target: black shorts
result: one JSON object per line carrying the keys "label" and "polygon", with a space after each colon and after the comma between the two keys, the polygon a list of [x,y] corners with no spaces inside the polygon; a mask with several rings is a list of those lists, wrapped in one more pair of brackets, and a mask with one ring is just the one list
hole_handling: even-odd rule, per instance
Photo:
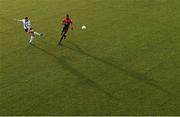
{"label": "black shorts", "polygon": [[62,31],[62,33],[66,34],[68,32],[68,28],[66,27],[64,27]]}
{"label": "black shorts", "polygon": [[[28,29],[25,29],[25,32],[28,32]],[[29,29],[32,30],[32,28]]]}

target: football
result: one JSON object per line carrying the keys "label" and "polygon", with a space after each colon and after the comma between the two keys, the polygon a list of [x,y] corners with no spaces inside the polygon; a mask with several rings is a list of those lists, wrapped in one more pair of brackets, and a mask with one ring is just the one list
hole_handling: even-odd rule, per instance
{"label": "football", "polygon": [[86,29],[86,26],[83,26],[81,27],[83,31],[84,30]]}

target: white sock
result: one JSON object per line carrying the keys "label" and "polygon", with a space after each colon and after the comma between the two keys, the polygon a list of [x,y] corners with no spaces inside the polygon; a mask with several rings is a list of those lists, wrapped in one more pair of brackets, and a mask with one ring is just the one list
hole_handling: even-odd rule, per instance
{"label": "white sock", "polygon": [[32,42],[34,38],[34,36],[31,36],[30,39],[29,43],[33,43]]}
{"label": "white sock", "polygon": [[36,32],[34,32],[34,34],[40,36],[40,33]]}

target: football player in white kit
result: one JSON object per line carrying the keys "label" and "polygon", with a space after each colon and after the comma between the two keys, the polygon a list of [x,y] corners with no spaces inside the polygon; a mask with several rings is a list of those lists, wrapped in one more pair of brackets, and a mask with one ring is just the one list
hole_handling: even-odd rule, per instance
{"label": "football player in white kit", "polygon": [[36,35],[39,36],[44,36],[42,35],[44,34],[33,31],[33,28],[32,30],[30,19],[29,21],[28,17],[23,18],[25,19],[19,20],[15,19],[15,20],[23,23],[23,25],[25,32],[28,32],[26,33],[30,34],[30,39],[29,44],[32,44],[32,42],[34,38]]}

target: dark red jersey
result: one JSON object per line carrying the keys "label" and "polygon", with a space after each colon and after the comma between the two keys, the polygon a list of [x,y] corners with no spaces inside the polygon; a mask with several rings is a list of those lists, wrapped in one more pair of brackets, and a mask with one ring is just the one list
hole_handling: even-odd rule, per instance
{"label": "dark red jersey", "polygon": [[66,18],[62,20],[64,21],[63,22],[64,28],[69,29],[70,24],[72,24],[72,20],[70,18]]}

